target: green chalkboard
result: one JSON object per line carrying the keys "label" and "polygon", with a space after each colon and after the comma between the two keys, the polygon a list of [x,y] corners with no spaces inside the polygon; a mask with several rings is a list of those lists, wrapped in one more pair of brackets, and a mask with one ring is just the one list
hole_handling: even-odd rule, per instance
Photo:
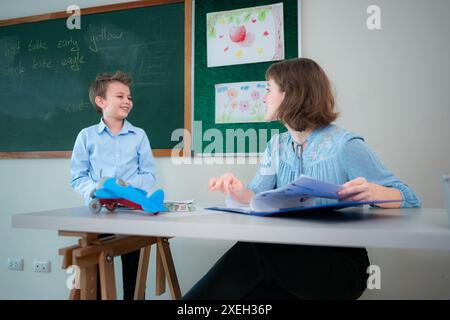
{"label": "green chalkboard", "polygon": [[[250,133],[245,139],[245,153],[263,152],[267,141],[271,137],[273,130],[285,131],[284,127],[277,122],[231,123],[215,123],[215,84],[257,81],[265,81],[265,71],[273,62],[265,62],[211,67],[207,67],[207,14],[209,13],[261,6],[283,2],[285,59],[298,57],[298,17],[297,0],[274,1],[260,0],[238,0],[220,1],[198,0],[195,3],[195,57],[194,122],[194,151],[200,153],[217,153],[216,144],[223,144],[222,151],[226,153],[240,153],[238,138],[233,140],[233,135],[227,133],[236,133],[238,129],[245,132],[254,131],[258,137],[258,143],[250,143]],[[220,131],[223,141],[215,141]],[[227,17],[225,23],[231,21],[234,17]]]}
{"label": "green chalkboard", "polygon": [[153,149],[170,149],[179,141],[171,141],[172,130],[184,127],[184,2],[81,15],[81,29],[69,30],[66,25],[67,17],[0,27],[0,152],[55,151],[68,151],[72,149],[77,134],[82,128],[98,123],[100,116],[89,102],[88,87],[98,73],[112,73],[119,69],[131,74],[133,81],[131,89],[135,106],[129,117],[130,122],[146,131]]}

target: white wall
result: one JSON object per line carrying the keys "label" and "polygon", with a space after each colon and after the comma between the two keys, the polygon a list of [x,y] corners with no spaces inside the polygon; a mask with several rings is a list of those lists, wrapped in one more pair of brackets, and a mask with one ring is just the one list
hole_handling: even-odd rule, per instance
{"label": "white wall", "polygon": [[[342,114],[338,124],[363,135],[385,164],[421,196],[425,207],[442,207],[442,197],[439,187],[439,174],[450,171],[450,149],[447,144],[450,137],[450,106],[447,98],[450,76],[450,45],[448,41],[450,22],[446,15],[450,10],[450,2],[446,0],[374,0],[303,0],[302,29],[303,55],[314,59],[320,63],[333,81],[337,94],[337,105]],[[81,199],[69,187],[69,161],[65,159],[44,159],[39,160],[0,160],[0,299],[65,299],[68,294],[65,284],[66,274],[60,269],[61,257],[57,256],[57,249],[73,243],[74,239],[57,237],[57,232],[11,229],[11,215],[18,213],[83,205]],[[382,290],[366,291],[363,298],[429,298],[450,299],[450,253],[370,249],[371,262],[381,267]],[[175,166],[168,158],[157,158],[157,176],[168,197],[183,199],[192,198],[210,203],[223,201],[220,195],[206,193],[207,179],[230,169],[247,181],[257,169],[254,165]],[[224,241],[205,241],[178,238],[170,241],[182,292],[186,292],[232,243]],[[74,2],[83,7],[122,2],[126,1],[97,0],[93,1],[51,0],[0,2],[0,20],[63,10]],[[382,30],[370,32],[366,27],[366,9],[371,3],[381,6]],[[38,274],[31,271],[32,259],[50,259],[53,271],[49,274]],[[6,270],[7,257],[23,257],[25,262],[23,272]],[[154,298],[153,289],[154,269],[151,270],[146,297]],[[120,263],[116,263],[117,287],[121,289]],[[167,293],[161,298],[169,298]]]}

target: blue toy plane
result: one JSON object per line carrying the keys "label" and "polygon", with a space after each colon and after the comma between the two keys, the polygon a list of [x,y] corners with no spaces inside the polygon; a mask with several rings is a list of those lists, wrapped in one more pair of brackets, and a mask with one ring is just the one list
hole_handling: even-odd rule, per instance
{"label": "blue toy plane", "polygon": [[99,184],[99,188],[95,190],[92,196],[93,198],[89,204],[89,208],[92,212],[96,213],[100,212],[101,208],[103,205],[110,211],[112,211],[119,205],[152,213],[163,212],[167,210],[163,203],[164,199],[164,193],[162,189],[156,190],[153,194],[149,195],[143,190],[126,184],[121,180],[117,180],[113,178],[103,178]]}

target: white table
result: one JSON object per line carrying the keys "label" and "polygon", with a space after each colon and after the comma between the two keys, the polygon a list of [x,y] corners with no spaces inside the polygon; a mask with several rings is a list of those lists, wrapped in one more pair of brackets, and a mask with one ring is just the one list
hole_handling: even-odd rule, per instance
{"label": "white table", "polygon": [[21,228],[59,230],[101,233],[109,233],[163,237],[180,237],[204,239],[214,239],[295,244],[339,246],[437,250],[450,251],[450,229],[447,211],[443,209],[395,209],[351,208],[332,213],[305,213],[292,217],[260,217],[212,211],[202,209],[188,213],[165,213],[153,216],[141,212],[119,211],[107,214],[105,210],[98,214],[91,213],[87,207],[77,207],[75,208],[19,214],[12,216],[13,227]]}

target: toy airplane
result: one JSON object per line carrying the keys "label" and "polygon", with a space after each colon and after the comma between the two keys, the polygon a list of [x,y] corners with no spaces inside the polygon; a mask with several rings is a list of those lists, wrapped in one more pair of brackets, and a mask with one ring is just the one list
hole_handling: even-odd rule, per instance
{"label": "toy airplane", "polygon": [[141,210],[151,213],[155,213],[167,211],[167,210],[163,203],[164,199],[164,193],[162,189],[156,190],[153,194],[149,195],[144,190],[128,185],[121,180],[117,180],[113,178],[103,178],[100,182],[98,187],[92,194],[92,199],[89,204],[89,209],[94,213],[99,213],[103,205],[106,207],[108,211],[114,211],[117,206],[121,205],[125,207]]}

